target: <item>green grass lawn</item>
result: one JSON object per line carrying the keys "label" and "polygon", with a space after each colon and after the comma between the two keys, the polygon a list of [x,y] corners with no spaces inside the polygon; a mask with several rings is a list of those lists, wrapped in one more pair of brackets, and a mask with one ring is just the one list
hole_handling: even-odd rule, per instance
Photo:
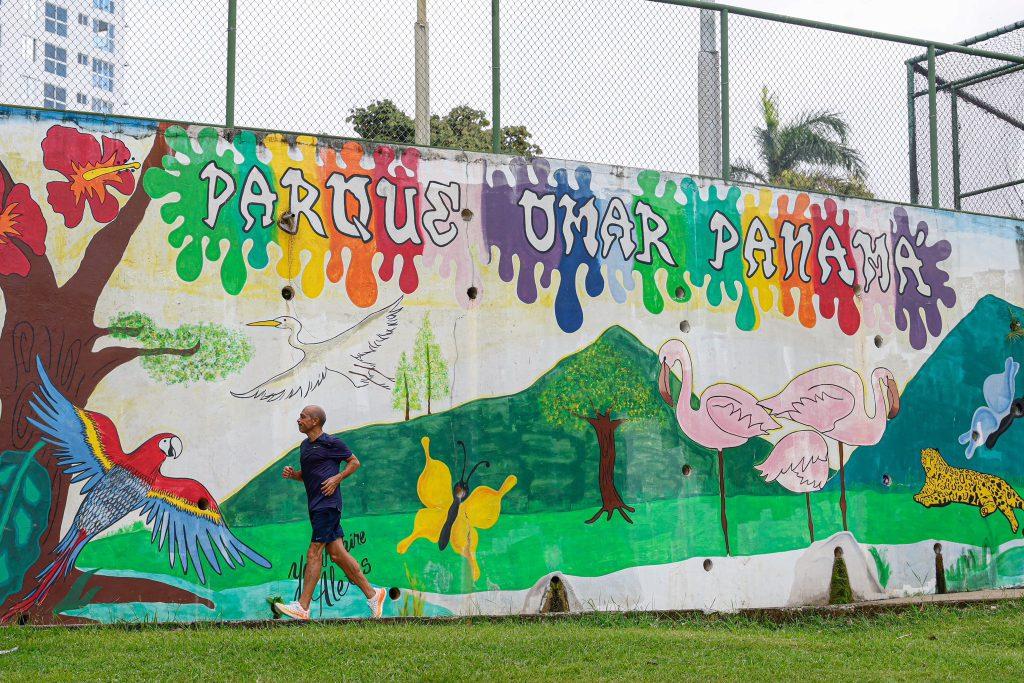
{"label": "green grass lawn", "polygon": [[829,616],[805,614],[784,625],[746,616],[686,616],[676,620],[648,615],[595,614],[553,621],[480,621],[320,624],[251,628],[205,626],[179,629],[106,627],[34,629],[26,627],[0,628],[0,650],[18,647],[18,652],[0,656],[0,676],[5,680],[197,680],[376,680],[383,678],[423,680],[478,679],[506,680],[765,679],[773,678],[815,680],[967,679],[1016,680],[1024,671],[1024,602],[1008,602],[997,606],[979,605],[963,608],[934,606],[875,616]]}

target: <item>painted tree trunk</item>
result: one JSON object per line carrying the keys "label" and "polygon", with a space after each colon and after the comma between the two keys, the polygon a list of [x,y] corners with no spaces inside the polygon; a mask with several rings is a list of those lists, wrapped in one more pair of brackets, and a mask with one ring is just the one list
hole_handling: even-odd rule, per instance
{"label": "painted tree trunk", "polygon": [[[98,384],[116,368],[143,355],[171,354],[188,355],[199,349],[147,349],[111,346],[95,351],[95,342],[111,332],[94,323],[96,304],[151,201],[139,182],[139,188],[126,202],[115,220],[98,231],[87,247],[77,272],[59,287],[47,257],[37,255],[17,240],[11,240],[29,260],[30,270],[27,276],[12,275],[0,278],[6,308],[0,343],[0,450],[28,450],[41,436],[25,419],[33,413],[29,403],[41,383],[35,363],[39,357],[56,387],[76,406],[85,407]],[[6,598],[0,608],[1,615],[35,584],[36,577],[53,559],[53,551],[60,541],[61,528],[66,512],[70,481],[60,468],[49,445],[35,455],[46,469],[51,483],[51,504],[46,530],[40,540],[40,556],[31,569],[25,573],[22,588]],[[159,601],[164,602],[199,602],[212,607],[211,602],[187,591],[145,579],[93,576],[82,589],[87,592],[98,588],[93,602]],[[23,616],[49,622],[54,621],[54,610],[83,574],[75,568],[53,585],[41,603],[28,610]],[[143,166],[143,173],[161,160],[167,148],[160,130]],[[0,175],[9,189],[14,184],[7,169],[0,161]]]}
{"label": "painted tree trunk", "polygon": [[410,397],[409,392],[408,377],[407,373],[403,373],[403,377],[405,390],[405,421],[410,421]]}
{"label": "painted tree trunk", "polygon": [[635,512],[634,508],[625,504],[615,484],[614,473],[616,457],[615,436],[615,430],[625,421],[620,419],[614,420],[610,418],[611,411],[609,410],[603,414],[595,410],[595,416],[584,418],[593,428],[596,434],[600,451],[599,472],[599,485],[602,501],[602,506],[594,516],[587,520],[587,524],[593,523],[603,514],[607,514],[607,521],[611,519],[613,513],[617,511],[627,522],[633,523],[627,512]]}

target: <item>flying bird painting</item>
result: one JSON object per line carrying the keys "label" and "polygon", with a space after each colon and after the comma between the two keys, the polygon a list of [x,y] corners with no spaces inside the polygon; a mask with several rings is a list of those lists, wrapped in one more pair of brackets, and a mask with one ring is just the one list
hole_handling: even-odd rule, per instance
{"label": "flying bird painting", "polygon": [[38,358],[37,366],[42,385],[29,403],[36,416],[26,419],[42,433],[42,439],[53,446],[57,462],[74,483],[84,482],[81,492],[84,498],[69,529],[54,551],[56,557],[38,576],[38,585],[0,617],[2,624],[43,601],[52,585],[70,572],[83,548],[95,537],[132,512],[139,511],[152,528],[152,539],[162,551],[166,543],[170,566],[174,567],[176,558],[187,575],[190,563],[202,583],[206,582],[202,556],[219,575],[221,568],[217,553],[231,569],[244,564],[244,557],[265,568],[272,566],[267,560],[236,538],[225,524],[216,501],[202,484],[192,479],[166,477],[160,471],[166,459],[180,457],[183,449],[181,438],[171,433],[155,434],[129,454],[123,451],[115,424],[104,415],[76,407],[55,387]]}
{"label": "flying bird painting", "polygon": [[990,448],[995,444],[987,444],[991,437],[1006,430],[1001,428],[1012,412],[1016,387],[1016,377],[1021,365],[1011,357],[1006,357],[1004,364],[1004,371],[990,375],[983,382],[983,395],[986,405],[979,407],[974,411],[971,422],[971,430],[960,435],[958,440],[961,445],[965,445],[965,457],[970,460],[977,449],[986,444]]}
{"label": "flying bird painting", "polygon": [[237,398],[276,401],[297,396],[305,397],[322,384],[330,372],[347,378],[356,389],[374,385],[390,391],[393,379],[381,373],[370,357],[391,337],[398,325],[402,296],[391,304],[371,313],[355,324],[331,338],[321,341],[313,341],[302,338],[303,324],[292,316],[282,316],[274,319],[248,323],[254,327],[271,327],[289,332],[288,345],[300,351],[302,356],[296,364],[266,380],[250,390],[240,393],[231,392]]}

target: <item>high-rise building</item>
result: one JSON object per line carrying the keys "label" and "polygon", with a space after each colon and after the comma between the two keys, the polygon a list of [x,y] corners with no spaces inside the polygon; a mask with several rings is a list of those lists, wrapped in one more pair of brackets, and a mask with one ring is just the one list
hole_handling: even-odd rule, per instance
{"label": "high-rise building", "polygon": [[125,94],[122,83],[125,65],[121,43],[126,0],[0,0],[0,103],[5,103],[59,109],[83,110],[101,113],[116,113],[125,106]]}

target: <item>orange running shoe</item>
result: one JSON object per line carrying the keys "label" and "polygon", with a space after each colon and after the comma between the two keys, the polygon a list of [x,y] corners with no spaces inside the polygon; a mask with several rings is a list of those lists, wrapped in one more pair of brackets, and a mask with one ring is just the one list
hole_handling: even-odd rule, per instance
{"label": "orange running shoe", "polygon": [[298,601],[293,601],[289,603],[275,603],[273,606],[277,612],[296,620],[310,620],[309,611],[303,608]]}
{"label": "orange running shoe", "polygon": [[378,588],[373,597],[366,599],[371,611],[372,618],[381,618],[383,609],[384,601],[387,596],[387,591],[383,588]]}

